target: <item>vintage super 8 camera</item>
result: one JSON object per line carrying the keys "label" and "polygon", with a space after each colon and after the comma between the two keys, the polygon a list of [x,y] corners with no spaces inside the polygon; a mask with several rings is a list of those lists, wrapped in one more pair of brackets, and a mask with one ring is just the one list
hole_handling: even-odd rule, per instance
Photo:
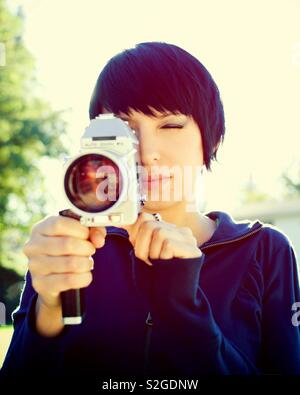
{"label": "vintage super 8 camera", "polygon": [[[81,148],[79,154],[71,158],[67,158],[64,164],[63,175],[63,187],[67,208],[60,211],[60,215],[76,218],[84,225],[89,227],[127,225],[135,222],[145,199],[140,190],[138,168],[138,151],[136,147],[139,142],[127,123],[111,114],[102,114],[91,121],[81,139]],[[84,294],[82,288],[61,293],[63,313],[63,323],[71,325],[81,323],[84,311]]]}
{"label": "vintage super 8 camera", "polygon": [[146,196],[142,196],[138,180],[139,176],[138,172],[137,151],[136,147],[138,140],[126,122],[116,117],[112,114],[102,114],[91,121],[81,139],[81,149],[78,155],[67,159],[64,165],[63,188],[68,208],[79,217],[82,224],[89,227],[95,226],[126,225],[134,223]]}

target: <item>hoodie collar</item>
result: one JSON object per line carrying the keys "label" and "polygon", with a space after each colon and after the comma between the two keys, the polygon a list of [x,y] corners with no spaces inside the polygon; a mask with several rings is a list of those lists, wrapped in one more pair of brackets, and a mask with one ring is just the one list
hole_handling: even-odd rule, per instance
{"label": "hoodie collar", "polygon": [[211,219],[217,221],[217,227],[211,238],[201,246],[201,250],[203,248],[214,246],[214,245],[225,244],[236,241],[249,236],[261,229],[263,225],[259,220],[251,221],[249,220],[237,221],[228,213],[221,211],[214,211],[203,214],[207,216]]}
{"label": "hoodie collar", "polygon": [[[255,233],[262,228],[263,224],[259,220],[253,221],[246,220],[240,221],[234,220],[232,216],[228,213],[221,211],[213,211],[203,214],[215,221],[217,221],[217,226],[211,238],[207,241],[201,245],[201,249],[210,247],[221,244],[227,244],[250,236]],[[107,226],[106,228],[108,234],[116,234],[128,238],[128,232],[124,229],[112,226]]]}

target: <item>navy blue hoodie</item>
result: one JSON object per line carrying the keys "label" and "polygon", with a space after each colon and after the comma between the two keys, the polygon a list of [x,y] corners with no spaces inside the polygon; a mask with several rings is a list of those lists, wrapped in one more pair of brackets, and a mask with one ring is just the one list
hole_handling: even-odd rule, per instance
{"label": "navy blue hoodie", "polygon": [[35,306],[37,295],[32,287],[30,274],[28,271],[19,307],[13,314],[14,333],[2,370],[4,376],[31,375],[88,375],[100,377],[101,375],[148,376],[158,375],[164,377],[207,375],[256,375],[267,374],[300,375],[300,327],[292,324],[293,304],[300,301],[296,259],[293,248],[288,238],[275,227],[256,221],[235,221],[227,212],[216,211],[205,214],[218,223],[212,238],[200,246],[202,254],[200,258],[152,260],[153,266],[149,266],[135,256],[126,231],[116,227],[108,227],[105,246],[97,250],[94,257],[93,283],[85,289],[86,315],[82,325],[66,326],[58,336],[49,338],[39,335],[35,328]]}

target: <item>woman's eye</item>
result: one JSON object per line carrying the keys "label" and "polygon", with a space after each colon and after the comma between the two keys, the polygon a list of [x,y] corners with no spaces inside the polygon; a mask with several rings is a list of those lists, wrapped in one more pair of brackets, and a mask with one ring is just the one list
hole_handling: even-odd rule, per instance
{"label": "woman's eye", "polygon": [[182,125],[168,124],[169,125],[165,125],[161,128],[166,129],[182,129],[183,127]]}

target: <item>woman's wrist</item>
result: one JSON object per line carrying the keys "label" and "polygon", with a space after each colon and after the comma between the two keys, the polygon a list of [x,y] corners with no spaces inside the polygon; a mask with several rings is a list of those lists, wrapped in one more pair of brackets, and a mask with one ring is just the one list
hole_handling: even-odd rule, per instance
{"label": "woman's wrist", "polygon": [[35,311],[36,315],[36,319],[35,323],[37,332],[41,335],[47,337],[52,337],[56,336],[63,330],[64,326],[62,319],[62,309],[60,304],[51,306],[44,303],[41,297],[39,295],[36,302],[36,307]]}

